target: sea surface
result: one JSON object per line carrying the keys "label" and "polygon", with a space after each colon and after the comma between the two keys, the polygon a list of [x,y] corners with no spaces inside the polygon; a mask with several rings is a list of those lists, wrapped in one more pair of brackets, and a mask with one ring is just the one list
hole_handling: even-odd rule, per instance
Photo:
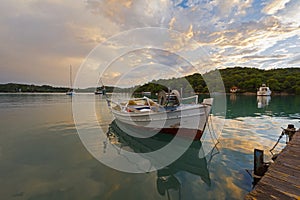
{"label": "sea surface", "polygon": [[[214,149],[203,157],[199,155],[203,145],[199,141],[193,142],[180,158],[163,168],[143,173],[130,173],[119,171],[108,166],[99,161],[99,157],[110,156],[109,152],[113,146],[117,155],[123,155],[122,152],[127,151],[134,153],[149,152],[156,146],[162,147],[172,140],[170,138],[148,143],[130,136],[116,125],[103,97],[90,94],[77,94],[72,97],[61,94],[0,94],[0,199],[57,200],[64,199],[81,200],[112,199],[110,200],[128,199],[241,199],[252,189],[252,179],[250,175],[253,168],[253,148],[265,149],[265,160],[270,160],[271,155],[269,151],[275,143],[282,131],[281,127],[285,128],[289,124],[294,124],[298,129],[300,125],[300,96],[273,96],[269,99],[243,95],[227,95],[225,124],[218,139],[219,142]],[[76,99],[80,99],[87,103],[95,105],[95,113],[98,123],[96,127],[93,123],[80,124],[74,122],[72,106]],[[93,146],[99,151],[98,160],[90,152],[79,136],[76,128],[85,129],[89,131],[97,131],[101,126],[102,139],[94,139]],[[285,137],[275,149],[275,153],[285,146]],[[214,114],[212,120],[218,119],[218,114]],[[132,164],[143,166],[133,161]]]}

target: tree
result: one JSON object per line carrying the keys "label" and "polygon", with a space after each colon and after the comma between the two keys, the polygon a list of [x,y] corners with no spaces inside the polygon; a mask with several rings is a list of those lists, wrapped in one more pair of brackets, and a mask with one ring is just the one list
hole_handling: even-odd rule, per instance
{"label": "tree", "polygon": [[277,79],[272,78],[268,80],[267,83],[271,89],[271,90],[276,91],[281,91],[280,86],[280,84]]}

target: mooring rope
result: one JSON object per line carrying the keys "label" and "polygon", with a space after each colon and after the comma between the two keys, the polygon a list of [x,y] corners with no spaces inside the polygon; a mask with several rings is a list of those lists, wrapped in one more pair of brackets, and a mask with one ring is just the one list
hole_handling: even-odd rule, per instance
{"label": "mooring rope", "polygon": [[272,152],[276,147],[285,133],[285,129],[281,127],[283,130],[277,141],[274,146],[270,149],[271,154],[273,155],[273,152]]}
{"label": "mooring rope", "polygon": [[[210,114],[209,115],[208,119],[209,118],[207,122],[208,130],[212,139],[213,142],[215,146],[219,143],[219,141],[214,130],[213,125],[212,118]],[[206,110],[205,108],[205,112],[206,114]]]}

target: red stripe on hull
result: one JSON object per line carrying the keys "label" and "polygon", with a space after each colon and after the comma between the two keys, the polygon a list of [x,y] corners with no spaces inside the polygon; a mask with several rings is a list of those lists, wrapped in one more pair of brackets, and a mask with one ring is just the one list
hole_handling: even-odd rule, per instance
{"label": "red stripe on hull", "polygon": [[142,134],[142,131],[147,131],[154,132],[154,134],[164,134],[177,135],[180,137],[188,139],[196,140],[200,140],[203,134],[203,131],[201,130],[192,129],[184,128],[163,128],[160,130],[153,128],[136,126],[124,123],[118,120],[117,124],[122,125],[121,127],[119,126],[122,130],[122,126],[128,127],[131,130],[129,131],[134,131],[136,134],[137,130],[139,133],[137,134]]}

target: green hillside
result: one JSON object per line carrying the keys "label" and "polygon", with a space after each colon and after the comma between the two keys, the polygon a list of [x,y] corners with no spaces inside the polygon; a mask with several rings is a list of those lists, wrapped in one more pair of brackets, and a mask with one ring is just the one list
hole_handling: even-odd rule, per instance
{"label": "green hillside", "polygon": [[65,92],[69,89],[68,88],[60,87],[54,87],[47,85],[42,85],[42,86],[23,84],[12,83],[8,83],[6,84],[0,84],[0,92],[10,93],[15,92]]}
{"label": "green hillside", "polygon": [[[263,70],[255,68],[248,68],[237,67],[233,68],[228,68],[219,70],[225,87],[226,92],[229,92],[231,87],[235,86],[239,88],[239,92],[243,93],[246,92],[256,92],[259,87],[264,83],[267,84],[274,93],[300,94],[300,68],[289,68],[281,69]],[[135,92],[140,92],[144,91],[157,92],[162,89],[166,89],[168,87],[179,90],[182,88],[185,92],[189,92],[193,90],[197,93],[208,93],[207,82],[212,87],[211,90],[219,92],[222,92],[222,88],[215,88],[221,84],[216,84],[218,71],[212,71],[207,73],[202,76],[199,74],[195,74],[181,78],[175,78],[167,80],[155,80],[149,83],[134,88]]]}
{"label": "green hillside", "polygon": [[[154,80],[148,83],[130,88],[117,88],[106,86],[106,92],[132,92],[139,93],[145,91],[149,91],[153,93],[157,93],[161,90],[174,89],[180,90],[182,88],[184,92],[208,93],[207,83],[211,87],[210,90],[217,92],[222,92],[223,88],[219,86],[224,83],[226,93],[229,92],[231,87],[234,86],[238,87],[240,93],[249,92],[254,92],[264,83],[268,85],[274,94],[275,93],[300,94],[300,68],[287,68],[281,69],[263,70],[255,68],[250,68],[237,67],[233,68],[228,68],[219,70],[211,71],[203,75],[197,74],[198,73],[181,78],[177,78]],[[61,87],[54,87],[47,85],[40,86],[23,84],[7,83],[9,84],[0,84],[0,92],[66,92],[69,88]],[[77,92],[94,92],[95,88],[87,88],[85,89],[78,89]],[[218,74],[221,74],[222,80],[222,84],[218,83]]]}

